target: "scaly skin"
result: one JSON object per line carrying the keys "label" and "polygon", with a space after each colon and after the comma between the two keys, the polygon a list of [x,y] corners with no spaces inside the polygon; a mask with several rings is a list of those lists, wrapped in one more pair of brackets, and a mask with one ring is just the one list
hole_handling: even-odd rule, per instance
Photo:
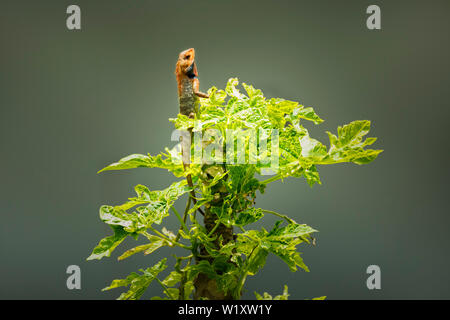
{"label": "scaly skin", "polygon": [[195,106],[197,97],[208,98],[208,95],[199,91],[199,83],[198,74],[195,62],[195,50],[191,48],[180,53],[176,66],[175,72],[178,86],[178,90],[180,110],[181,114],[192,117],[195,112]]}

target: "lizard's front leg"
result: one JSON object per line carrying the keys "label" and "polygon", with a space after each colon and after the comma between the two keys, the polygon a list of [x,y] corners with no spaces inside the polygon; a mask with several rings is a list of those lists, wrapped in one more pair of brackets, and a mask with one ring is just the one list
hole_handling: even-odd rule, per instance
{"label": "lizard's front leg", "polygon": [[196,96],[203,98],[209,98],[209,95],[206,94],[199,91],[199,82],[198,78],[194,78],[193,81],[193,91]]}

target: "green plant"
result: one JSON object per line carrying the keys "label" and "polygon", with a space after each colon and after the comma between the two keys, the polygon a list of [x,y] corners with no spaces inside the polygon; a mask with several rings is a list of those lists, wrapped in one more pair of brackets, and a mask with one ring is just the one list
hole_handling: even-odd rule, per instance
{"label": "green plant", "polygon": [[[202,136],[202,145],[192,144],[191,152],[194,159],[200,149],[210,150],[208,159],[201,158],[184,168],[179,146],[155,156],[134,154],[108,166],[100,171],[129,169],[142,167],[166,169],[180,179],[162,191],[152,191],[142,184],[135,187],[136,196],[121,205],[113,206],[105,205],[100,208],[100,219],[113,229],[114,234],[101,240],[87,260],[109,257],[114,249],[127,237],[144,237],[148,242],[125,252],[117,259],[121,260],[137,253],[149,254],[164,246],[183,248],[187,253],[182,256],[175,256],[174,269],[162,280],[158,274],[167,268],[166,258],[147,269],[132,273],[124,279],[115,280],[105,290],[120,287],[128,287],[128,291],[121,294],[119,299],[139,299],[152,281],[158,282],[167,299],[240,299],[247,277],[256,274],[264,265],[269,253],[275,254],[285,262],[292,272],[299,268],[309,271],[296,248],[301,244],[314,242],[312,235],[316,230],[304,224],[300,224],[283,214],[255,207],[255,199],[258,192],[262,193],[270,183],[290,177],[304,177],[310,186],[320,182],[317,166],[345,162],[365,164],[374,160],[381,151],[364,148],[375,142],[376,138],[363,139],[370,129],[370,121],[355,121],[338,128],[338,135],[328,132],[330,148],[311,137],[302,124],[304,120],[318,124],[323,121],[314,111],[295,102],[282,99],[266,99],[261,91],[243,83],[246,94],[238,91],[238,79],[229,79],[225,90],[209,89],[209,99],[201,99],[194,119],[179,114],[177,118],[171,120],[179,130],[193,129],[194,136]],[[270,229],[251,230],[248,226],[261,219],[265,214],[274,215],[281,219]],[[180,229],[174,232],[158,227],[171,210],[180,221]],[[185,194],[188,196],[185,212],[181,214],[175,209],[174,202]],[[194,202],[185,178],[187,174],[191,174],[196,196]],[[277,173],[265,180],[261,173],[269,168]],[[248,133],[257,128],[257,143]],[[239,141],[246,147],[237,151],[233,145]],[[266,292],[263,296],[256,294],[257,299],[272,299]],[[283,294],[274,299],[287,299],[287,286]],[[262,151],[255,155],[250,152],[252,146]],[[244,158],[244,163],[236,163],[235,156]],[[233,143],[231,149],[227,143],[227,139]]]}

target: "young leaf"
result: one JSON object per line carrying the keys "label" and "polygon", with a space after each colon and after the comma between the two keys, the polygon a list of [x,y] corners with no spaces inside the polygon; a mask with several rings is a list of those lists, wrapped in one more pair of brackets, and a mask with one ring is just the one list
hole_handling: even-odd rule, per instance
{"label": "young leaf", "polygon": [[288,288],[286,284],[284,287],[283,293],[282,295],[278,295],[274,297],[273,297],[269,294],[266,292],[264,292],[263,296],[262,296],[256,292],[254,292],[255,295],[257,300],[288,300],[289,295],[288,292]]}
{"label": "young leaf", "polygon": [[308,120],[314,122],[314,124],[319,124],[323,122],[324,120],[321,119],[315,112],[312,107],[305,108],[304,109],[302,105],[302,108],[298,109],[295,111],[294,111],[293,115],[303,119]]}
{"label": "young leaf", "polygon": [[164,258],[152,267],[145,269],[147,270],[140,269],[142,275],[134,272],[129,275],[126,279],[121,279],[113,280],[110,286],[103,289],[103,291],[108,290],[119,287],[125,286],[129,286],[129,290],[119,296],[118,300],[136,300],[140,298],[150,284],[156,277],[160,273],[167,267],[166,263],[167,259]]}
{"label": "young leaf", "polygon": [[[126,203],[115,207],[105,205],[100,208],[100,216],[101,220],[110,225],[115,225],[123,227],[125,231],[132,233],[139,233],[145,230],[153,224],[160,224],[164,218],[168,216],[170,208],[176,200],[184,194],[191,191],[185,180],[172,183],[167,189],[159,191],[150,191],[147,187],[140,185],[134,187],[138,197],[128,199],[130,200]],[[141,205],[136,208],[134,212],[129,213],[125,211],[137,205]]]}
{"label": "young leaf", "polygon": [[239,226],[244,226],[257,221],[263,217],[265,215],[262,213],[262,209],[258,208],[253,208],[253,207],[245,210],[239,213],[235,221],[234,220],[234,225]]}
{"label": "young leaf", "polygon": [[376,138],[368,138],[363,142],[363,137],[370,131],[370,121],[366,120],[352,121],[351,123],[338,128],[338,137],[331,133],[327,132],[330,142],[330,148],[327,156],[322,160],[322,164],[326,164],[342,162],[353,162],[357,164],[365,164],[374,160],[383,150],[364,149],[364,147],[373,144],[376,140]]}
{"label": "young leaf", "polygon": [[172,172],[175,176],[180,177],[184,175],[184,171],[181,159],[177,158],[168,150],[169,152],[166,154],[163,153],[156,156],[137,154],[133,154],[128,156],[121,159],[117,162],[109,165],[97,172],[99,173],[105,171],[114,170],[118,170],[131,169],[141,167],[155,168],[159,168],[166,169]]}
{"label": "young leaf", "polygon": [[272,300],[288,300],[289,295],[288,292],[288,287],[289,286],[285,285],[283,290],[283,294],[282,295],[278,295]]}
{"label": "young leaf", "polygon": [[268,253],[269,253],[268,250],[264,249],[261,247],[256,247],[253,252],[249,257],[247,264],[248,269],[247,270],[250,275],[252,275],[256,274],[259,270],[260,269],[264,267]]}
{"label": "young leaf", "polygon": [[156,236],[151,235],[147,237],[151,240],[151,242],[147,244],[141,245],[134,248],[128,250],[119,257],[118,256],[118,260],[122,260],[127,258],[130,256],[140,252],[144,252],[145,256],[153,252],[159,248],[163,246],[169,245],[169,244],[166,240]]}
{"label": "young leaf", "polygon": [[111,226],[114,232],[114,235],[105,238],[100,241],[98,245],[94,248],[91,254],[86,260],[92,260],[96,259],[99,260],[104,257],[109,257],[113,251],[126,237],[129,233],[125,231],[122,227],[118,226]]}
{"label": "young leaf", "polygon": [[141,167],[151,167],[151,158],[145,155],[139,154],[133,154],[119,160],[118,162],[111,164],[108,166],[100,170],[98,173],[105,171],[112,170],[119,170],[136,168]]}
{"label": "young leaf", "polygon": [[267,236],[273,239],[286,239],[290,238],[303,237],[311,234],[318,231],[305,224],[288,224],[287,226],[279,228],[277,224],[270,232]]}
{"label": "young leaf", "polygon": [[176,271],[172,271],[162,282],[165,286],[170,287],[172,287],[181,281],[182,275],[180,272]]}

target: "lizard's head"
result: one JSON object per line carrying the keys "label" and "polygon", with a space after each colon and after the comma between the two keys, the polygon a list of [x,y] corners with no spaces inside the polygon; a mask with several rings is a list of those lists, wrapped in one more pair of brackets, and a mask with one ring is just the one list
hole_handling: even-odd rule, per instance
{"label": "lizard's head", "polygon": [[190,48],[190,49],[185,50],[180,53],[179,56],[177,63],[177,69],[185,74],[189,72],[189,69],[192,69],[193,67],[195,56],[195,52],[194,48]]}

